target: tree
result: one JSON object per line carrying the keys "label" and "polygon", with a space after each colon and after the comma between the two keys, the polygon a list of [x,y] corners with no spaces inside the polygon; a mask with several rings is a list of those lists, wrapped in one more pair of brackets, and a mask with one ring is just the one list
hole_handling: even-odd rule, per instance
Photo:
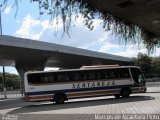
{"label": "tree", "polygon": [[134,63],[135,65],[140,67],[142,70],[143,72],[144,70],[145,75],[148,76],[151,72],[151,66],[152,58],[147,55],[142,53],[138,53],[137,58],[134,59]]}
{"label": "tree", "polygon": [[[157,36],[154,34],[144,30],[138,26],[128,22],[123,19],[117,17],[109,13],[104,12],[95,7],[88,4],[83,0],[31,0],[31,3],[36,2],[39,7],[39,14],[42,15],[46,14],[50,16],[51,18],[51,22],[54,18],[55,19],[57,24],[59,24],[59,20],[60,18],[63,22],[63,31],[69,35],[70,27],[72,24],[72,20],[78,17],[80,15],[81,15],[85,18],[84,20],[84,24],[91,30],[94,28],[93,23],[93,21],[95,18],[100,19],[103,21],[103,28],[107,31],[112,30],[113,33],[119,35],[124,38],[125,43],[126,42],[131,41],[136,42],[137,36],[140,36],[141,41],[145,44],[148,51],[153,51],[155,47],[156,46],[160,44],[160,41],[159,36]],[[2,5],[1,6],[5,8],[6,7],[9,0],[3,0],[0,4]],[[15,5],[18,11],[18,3],[22,0],[15,0],[14,7]],[[76,17],[74,18],[73,19],[72,15],[76,15]],[[138,43],[140,42],[138,41],[137,41]]]}
{"label": "tree", "polygon": [[3,90],[3,85],[4,87],[3,83],[3,80],[1,72],[0,74],[0,91]]}
{"label": "tree", "polygon": [[[6,73],[6,86],[9,90],[11,88],[15,89],[19,89],[20,87],[20,77],[18,75],[14,74]],[[3,82],[3,77],[1,76],[3,76],[1,72],[0,75],[0,90],[3,90],[4,83]]]}
{"label": "tree", "polygon": [[160,57],[154,57],[151,63],[152,69],[151,68],[152,74],[154,74],[159,77],[160,77]]}

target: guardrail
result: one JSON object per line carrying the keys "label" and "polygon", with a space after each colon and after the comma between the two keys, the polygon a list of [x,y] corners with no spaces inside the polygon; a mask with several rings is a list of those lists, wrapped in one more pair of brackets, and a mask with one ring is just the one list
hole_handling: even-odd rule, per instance
{"label": "guardrail", "polygon": [[147,88],[147,92],[150,93],[160,93],[160,82],[147,82],[146,84]]}
{"label": "guardrail", "polygon": [[[19,91],[21,90],[14,90],[12,91],[7,91],[6,94],[7,99],[21,98],[22,96],[21,92]],[[4,99],[5,98],[4,93],[2,90],[0,93],[0,99]]]}
{"label": "guardrail", "polygon": [[146,82],[146,86],[149,87],[160,87],[160,82]]}

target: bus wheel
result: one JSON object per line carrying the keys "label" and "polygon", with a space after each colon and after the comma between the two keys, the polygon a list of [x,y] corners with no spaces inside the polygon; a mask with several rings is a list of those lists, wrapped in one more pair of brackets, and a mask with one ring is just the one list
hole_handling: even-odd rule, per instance
{"label": "bus wheel", "polygon": [[63,104],[66,99],[66,98],[65,94],[61,93],[56,93],[58,94],[55,94],[54,98],[54,102],[58,104]]}
{"label": "bus wheel", "polygon": [[121,95],[118,94],[114,95],[116,99],[120,98],[120,96]]}
{"label": "bus wheel", "polygon": [[121,96],[124,98],[128,98],[130,94],[130,89],[129,88],[125,88],[121,90]]}

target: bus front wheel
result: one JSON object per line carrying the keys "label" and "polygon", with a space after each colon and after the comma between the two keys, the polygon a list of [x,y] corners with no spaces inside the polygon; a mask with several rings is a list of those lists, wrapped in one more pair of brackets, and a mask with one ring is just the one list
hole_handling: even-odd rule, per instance
{"label": "bus front wheel", "polygon": [[54,98],[54,102],[58,104],[63,104],[66,99],[66,98],[65,94],[60,93],[56,93],[58,94],[55,94]]}
{"label": "bus front wheel", "polygon": [[121,94],[122,98],[128,98],[130,94],[131,93],[129,88],[125,88],[121,90]]}

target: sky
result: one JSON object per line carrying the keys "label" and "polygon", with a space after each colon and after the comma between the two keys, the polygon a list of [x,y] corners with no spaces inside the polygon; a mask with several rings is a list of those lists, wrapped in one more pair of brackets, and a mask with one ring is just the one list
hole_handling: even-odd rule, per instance
{"label": "sky", "polygon": [[[62,21],[59,21],[59,25],[57,27],[55,22],[54,19],[52,24],[50,24],[50,16],[45,15],[41,16],[39,15],[39,11],[38,4],[36,3],[30,3],[30,0],[21,0],[19,3],[18,11],[16,16],[16,7],[13,7],[13,1],[9,1],[9,2],[6,8],[2,10],[2,23],[3,35],[8,35],[17,37],[33,39],[34,40],[60,44],[79,48],[106,53],[123,56],[126,57],[136,57],[138,53],[138,52],[147,53],[147,51],[143,44],[131,43],[124,44],[123,38],[121,38],[115,35],[113,35],[111,31],[106,32],[102,27],[102,21],[98,19],[94,19],[94,28],[91,32],[87,27],[86,28],[83,22],[84,18],[80,17],[75,21],[73,23],[71,27],[70,33],[70,37],[66,35],[62,36],[63,32],[63,28]],[[6,72],[14,73],[17,74],[16,68],[12,67],[5,67]],[[160,48],[156,48],[156,51],[151,55],[155,56],[159,56],[160,54]],[[50,70],[53,68],[47,68],[44,70]],[[0,67],[0,72],[2,71],[2,67]],[[73,19],[76,15],[72,15]]]}

